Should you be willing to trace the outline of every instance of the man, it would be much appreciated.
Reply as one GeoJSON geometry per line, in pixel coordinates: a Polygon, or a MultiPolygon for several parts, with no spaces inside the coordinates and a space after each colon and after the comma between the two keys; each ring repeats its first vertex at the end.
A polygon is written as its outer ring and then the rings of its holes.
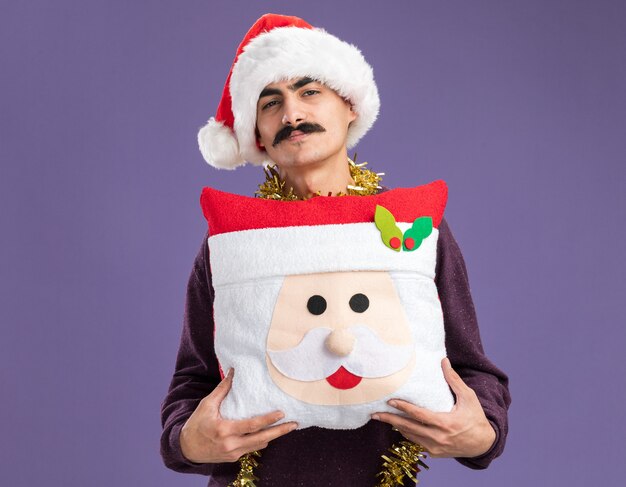
{"type": "MultiPolygon", "coordinates": [[[[438,243],[436,280],[444,315],[448,359],[442,362],[443,375],[456,397],[456,404],[450,413],[435,413],[395,399],[389,404],[405,415],[378,412],[363,428],[342,431],[311,428],[297,430],[294,422],[277,424],[283,417],[281,410],[238,421],[222,419],[219,406],[229,391],[235,371],[230,370],[222,381],[211,340],[213,295],[206,237],[197,257],[189,283],[184,327],[174,377],[162,409],[163,422],[162,453],[166,465],[176,470],[211,475],[209,486],[223,486],[233,481],[240,467],[235,461],[251,451],[262,450],[259,486],[314,485],[376,485],[376,475],[381,469],[380,454],[403,437],[424,447],[432,457],[452,457],[472,468],[486,468],[503,450],[507,432],[506,412],[510,401],[506,376],[484,357],[463,259],[445,221],[441,223],[438,243]]],[[[305,197],[363,191],[361,170],[348,163],[347,152],[369,129],[378,115],[379,99],[371,68],[356,48],[294,17],[265,15],[251,28],[240,46],[215,117],[199,133],[200,148],[206,160],[213,166],[232,169],[246,162],[276,164],[280,180],[273,196],[305,197]]]]}

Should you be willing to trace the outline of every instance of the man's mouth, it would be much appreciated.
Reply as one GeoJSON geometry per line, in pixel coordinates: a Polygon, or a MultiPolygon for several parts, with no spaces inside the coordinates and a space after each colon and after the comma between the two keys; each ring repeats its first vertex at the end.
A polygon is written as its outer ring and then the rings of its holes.
{"type": "Polygon", "coordinates": [[[287,139],[288,140],[292,141],[296,141],[301,139],[305,136],[308,135],[303,132],[298,130],[294,131],[293,131],[287,139]]]}
{"type": "Polygon", "coordinates": [[[272,144],[274,147],[285,140],[292,141],[297,141],[304,138],[307,134],[319,132],[325,132],[325,129],[319,124],[308,122],[304,122],[296,127],[288,126],[283,127],[276,135],[272,144]]]}
{"type": "Polygon", "coordinates": [[[326,381],[333,387],[338,389],[345,390],[350,389],[356,387],[361,381],[363,378],[353,374],[346,369],[342,365],[338,370],[331,375],[326,378],[326,381]]]}

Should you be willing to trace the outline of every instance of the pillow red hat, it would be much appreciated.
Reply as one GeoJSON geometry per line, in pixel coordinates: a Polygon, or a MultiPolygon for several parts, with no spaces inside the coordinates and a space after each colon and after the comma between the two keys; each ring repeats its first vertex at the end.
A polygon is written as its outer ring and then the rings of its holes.
{"type": "Polygon", "coordinates": [[[213,284],[218,285],[251,279],[292,274],[362,270],[389,270],[422,272],[429,277],[434,277],[434,268],[430,259],[437,249],[428,240],[418,253],[407,254],[391,252],[383,245],[380,233],[375,224],[376,207],[381,206],[390,211],[401,229],[407,230],[418,217],[431,216],[434,229],[439,226],[447,199],[447,186],[442,180],[417,188],[400,188],[370,196],[315,197],[305,201],[276,201],[230,194],[210,188],[203,189],[201,200],[203,211],[209,226],[213,284]],[[428,264],[423,264],[423,258],[428,253],[428,264]]]}

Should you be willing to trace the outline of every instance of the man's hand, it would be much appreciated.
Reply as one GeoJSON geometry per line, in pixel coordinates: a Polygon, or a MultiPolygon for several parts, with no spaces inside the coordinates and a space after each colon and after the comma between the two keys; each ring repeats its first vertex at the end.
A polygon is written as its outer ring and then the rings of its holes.
{"type": "Polygon", "coordinates": [[[198,463],[216,463],[237,461],[244,454],[265,448],[269,442],[297,428],[297,423],[291,422],[268,427],[285,416],[282,412],[277,411],[248,419],[235,421],[223,419],[219,412],[220,405],[230,390],[233,378],[232,368],[228,374],[216,388],[200,402],[181,430],[180,443],[183,455],[190,461],[198,463]]]}
{"type": "Polygon", "coordinates": [[[391,413],[375,413],[373,418],[393,425],[405,438],[424,447],[431,457],[475,457],[486,453],[491,447],[495,439],[495,432],[485,415],[483,410],[473,389],[467,386],[451,366],[449,359],[445,358],[442,362],[442,367],[445,379],[456,396],[456,403],[449,413],[440,413],[421,408],[405,401],[394,399],[389,401],[390,405],[406,413],[408,418],[391,413]]]}

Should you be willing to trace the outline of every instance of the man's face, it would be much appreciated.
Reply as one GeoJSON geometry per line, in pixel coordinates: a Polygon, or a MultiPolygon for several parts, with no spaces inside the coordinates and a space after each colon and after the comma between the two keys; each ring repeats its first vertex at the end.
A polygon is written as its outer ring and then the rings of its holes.
{"type": "Polygon", "coordinates": [[[270,84],[261,92],[257,105],[257,126],[259,143],[266,151],[270,159],[280,167],[286,169],[310,164],[321,163],[338,155],[343,156],[346,152],[346,141],[349,125],[357,116],[348,102],[343,99],[335,92],[321,83],[309,78],[299,78],[270,84]]]}

